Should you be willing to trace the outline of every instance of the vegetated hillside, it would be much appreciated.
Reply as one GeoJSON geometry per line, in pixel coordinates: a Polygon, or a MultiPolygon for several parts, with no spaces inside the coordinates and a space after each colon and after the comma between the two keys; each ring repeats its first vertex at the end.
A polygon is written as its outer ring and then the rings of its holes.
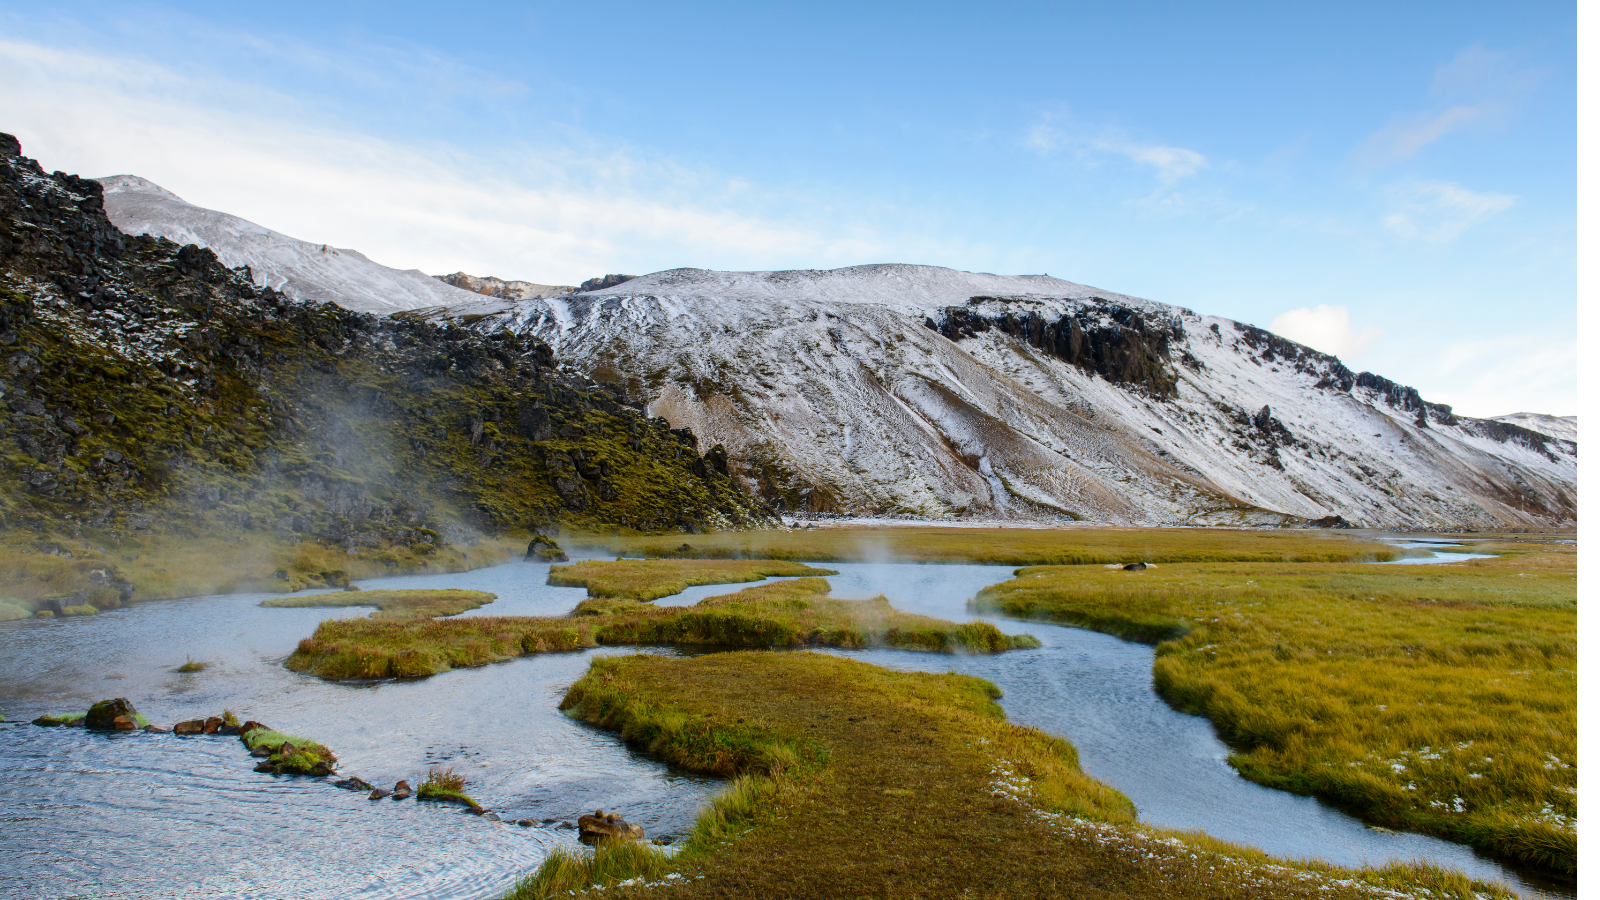
{"type": "Polygon", "coordinates": [[[142,535],[252,534],[413,559],[480,530],[533,529],[559,522],[653,530],[766,521],[770,514],[730,481],[719,449],[700,457],[694,436],[624,403],[618,390],[559,371],[548,347],[530,335],[478,331],[406,317],[381,318],[328,304],[303,303],[251,282],[248,271],[223,267],[209,250],[149,236],[125,236],[105,217],[100,183],[60,173],[46,176],[9,135],[0,135],[0,463],[0,517],[7,528],[101,542],[142,535]]]}
{"type": "Polygon", "coordinates": [[[228,214],[195,206],[149,181],[129,174],[96,179],[104,186],[104,208],[111,221],[125,234],[164,237],[180,245],[192,243],[212,250],[228,268],[248,266],[256,285],[275,289],[293,299],[310,302],[334,302],[352,310],[384,314],[474,300],[474,295],[417,270],[397,270],[375,263],[356,251],[298,240],[228,214]]]}
{"type": "Polygon", "coordinates": [[[929,517],[1068,518],[1117,523],[1286,524],[1337,516],[1356,526],[1435,529],[1569,526],[1576,518],[1576,443],[1510,423],[1461,417],[1378,375],[1352,372],[1337,359],[1251,326],[1043,276],[1003,277],[922,266],[880,265],[825,271],[729,273],[687,269],[650,274],[609,289],[527,301],[486,300],[450,309],[449,315],[485,332],[507,329],[544,338],[561,358],[649,404],[649,410],[727,447],[732,471],[754,492],[789,511],[929,517]]]}

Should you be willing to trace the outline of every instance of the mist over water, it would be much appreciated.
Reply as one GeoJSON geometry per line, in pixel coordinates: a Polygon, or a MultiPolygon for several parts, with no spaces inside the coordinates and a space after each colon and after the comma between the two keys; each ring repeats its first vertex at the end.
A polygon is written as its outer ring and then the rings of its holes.
{"type": "MultiPolygon", "coordinates": [[[[142,603],[96,616],[0,625],[0,734],[0,897],[494,897],[537,866],[551,847],[575,841],[575,833],[547,824],[529,828],[475,818],[453,807],[366,799],[320,780],[259,776],[237,739],[95,734],[17,724],[44,713],[82,710],[95,700],[124,695],[159,725],[223,710],[322,741],[340,756],[340,770],[386,787],[402,776],[415,782],[433,764],[451,765],[468,777],[467,792],[505,818],[573,820],[587,809],[617,810],[655,835],[684,833],[720,781],[689,776],[627,750],[616,737],[565,718],[555,707],[595,654],[635,652],[628,647],[535,656],[410,682],[331,684],[282,669],[281,661],[321,620],[367,615],[368,609],[261,609],[259,593],[142,603]],[[211,666],[196,676],[171,672],[188,655],[211,666]]],[[[864,650],[842,654],[898,669],[967,672],[1000,685],[1009,719],[1067,737],[1078,747],[1085,770],[1131,797],[1144,823],[1207,832],[1278,855],[1357,865],[1423,859],[1538,895],[1538,889],[1465,847],[1424,836],[1374,830],[1316,801],[1261,787],[1238,777],[1208,721],[1172,711],[1151,689],[1153,648],[1085,630],[988,618],[1007,633],[1031,632],[1044,646],[990,657],[864,650]]],[[[1012,566],[825,563],[837,598],[886,596],[901,610],[967,622],[965,601],[982,588],[1011,578],[1012,566]]],[[[546,586],[546,564],[517,563],[468,573],[407,576],[361,583],[366,587],[451,587],[493,591],[500,599],[464,615],[561,615],[583,598],[583,589],[546,586]]],[[[746,585],[711,585],[658,601],[659,605],[687,605],[746,585]]]]}

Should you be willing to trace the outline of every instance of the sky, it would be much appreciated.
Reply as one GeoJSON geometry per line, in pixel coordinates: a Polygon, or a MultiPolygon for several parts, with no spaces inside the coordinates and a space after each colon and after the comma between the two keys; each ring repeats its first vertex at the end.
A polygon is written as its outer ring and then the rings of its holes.
{"type": "Polygon", "coordinates": [[[678,267],[760,271],[901,261],[1004,274],[1045,274],[1264,326],[1408,385],[1467,414],[1577,413],[1576,23],[1571,3],[806,3],[176,3],[0,2],[0,125],[48,170],[145,176],[182,197],[309,241],[356,249],[386,265],[568,285],[607,272],[638,274],[678,267]]]}

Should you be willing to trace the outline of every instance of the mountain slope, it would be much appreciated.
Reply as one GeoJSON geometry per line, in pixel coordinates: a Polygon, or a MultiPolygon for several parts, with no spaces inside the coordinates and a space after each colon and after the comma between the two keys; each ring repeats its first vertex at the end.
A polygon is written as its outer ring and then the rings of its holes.
{"type": "Polygon", "coordinates": [[[194,206],[148,180],[127,174],[97,179],[104,187],[104,212],[121,231],[131,235],[147,234],[168,239],[179,245],[194,244],[208,248],[229,268],[248,266],[258,286],[273,288],[297,300],[316,303],[335,302],[351,310],[383,314],[471,301],[475,295],[415,270],[396,270],[375,263],[358,252],[300,241],[228,214],[194,206]]]}
{"type": "Polygon", "coordinates": [[[1042,276],[1009,277],[887,264],[826,271],[731,273],[673,269],[608,289],[530,301],[467,304],[449,311],[476,329],[535,334],[584,371],[621,386],[655,413],[728,447],[731,469],[755,492],[790,510],[942,517],[1074,518],[1129,523],[1261,523],[1341,516],[1354,524],[1409,528],[1547,527],[1575,520],[1576,444],[1511,424],[1460,417],[1377,375],[1352,373],[1335,359],[1247,325],[1042,276]]]}
{"type": "Polygon", "coordinates": [[[1522,412],[1506,415],[1492,417],[1492,421],[1516,425],[1561,440],[1576,442],[1578,438],[1577,416],[1560,416],[1522,412]]]}
{"type": "Polygon", "coordinates": [[[694,436],[625,404],[614,390],[556,370],[549,348],[531,336],[472,332],[411,317],[381,318],[333,306],[298,302],[221,265],[210,250],[149,236],[125,236],[104,216],[101,184],[61,173],[46,176],[9,135],[0,135],[0,504],[0,525],[48,535],[116,542],[133,535],[260,536],[291,542],[308,541],[404,563],[482,530],[537,529],[556,522],[655,529],[766,522],[770,514],[733,485],[716,450],[700,458],[694,436]]]}

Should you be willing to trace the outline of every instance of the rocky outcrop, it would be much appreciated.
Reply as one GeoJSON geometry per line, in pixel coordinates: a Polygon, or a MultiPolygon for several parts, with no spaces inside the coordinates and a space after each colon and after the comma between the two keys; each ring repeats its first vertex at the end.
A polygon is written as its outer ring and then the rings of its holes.
{"type": "Polygon", "coordinates": [[[568,555],[551,539],[543,535],[536,535],[529,543],[525,557],[525,561],[558,563],[570,561],[568,555]]]}
{"type": "Polygon", "coordinates": [[[620,285],[637,277],[628,275],[616,274],[608,274],[586,280],[577,288],[578,292],[585,292],[600,291],[620,285]]]}
{"type": "Polygon", "coordinates": [[[597,809],[593,815],[584,815],[579,818],[578,825],[581,840],[588,844],[602,840],[632,840],[644,838],[643,827],[627,823],[618,813],[607,813],[597,809]]]}
{"type": "Polygon", "coordinates": [[[1168,398],[1177,392],[1177,379],[1171,368],[1171,349],[1174,341],[1183,338],[1183,326],[1177,319],[1159,320],[1146,312],[1099,298],[1058,315],[1039,298],[974,296],[966,307],[946,307],[938,317],[927,317],[924,325],[955,342],[995,329],[1067,363],[1117,384],[1137,387],[1158,398],[1168,398]]]}
{"type": "Polygon", "coordinates": [[[570,286],[546,285],[523,281],[508,281],[492,276],[479,277],[460,272],[435,277],[446,284],[484,296],[510,300],[541,299],[560,296],[574,292],[580,288],[570,286]]]}

